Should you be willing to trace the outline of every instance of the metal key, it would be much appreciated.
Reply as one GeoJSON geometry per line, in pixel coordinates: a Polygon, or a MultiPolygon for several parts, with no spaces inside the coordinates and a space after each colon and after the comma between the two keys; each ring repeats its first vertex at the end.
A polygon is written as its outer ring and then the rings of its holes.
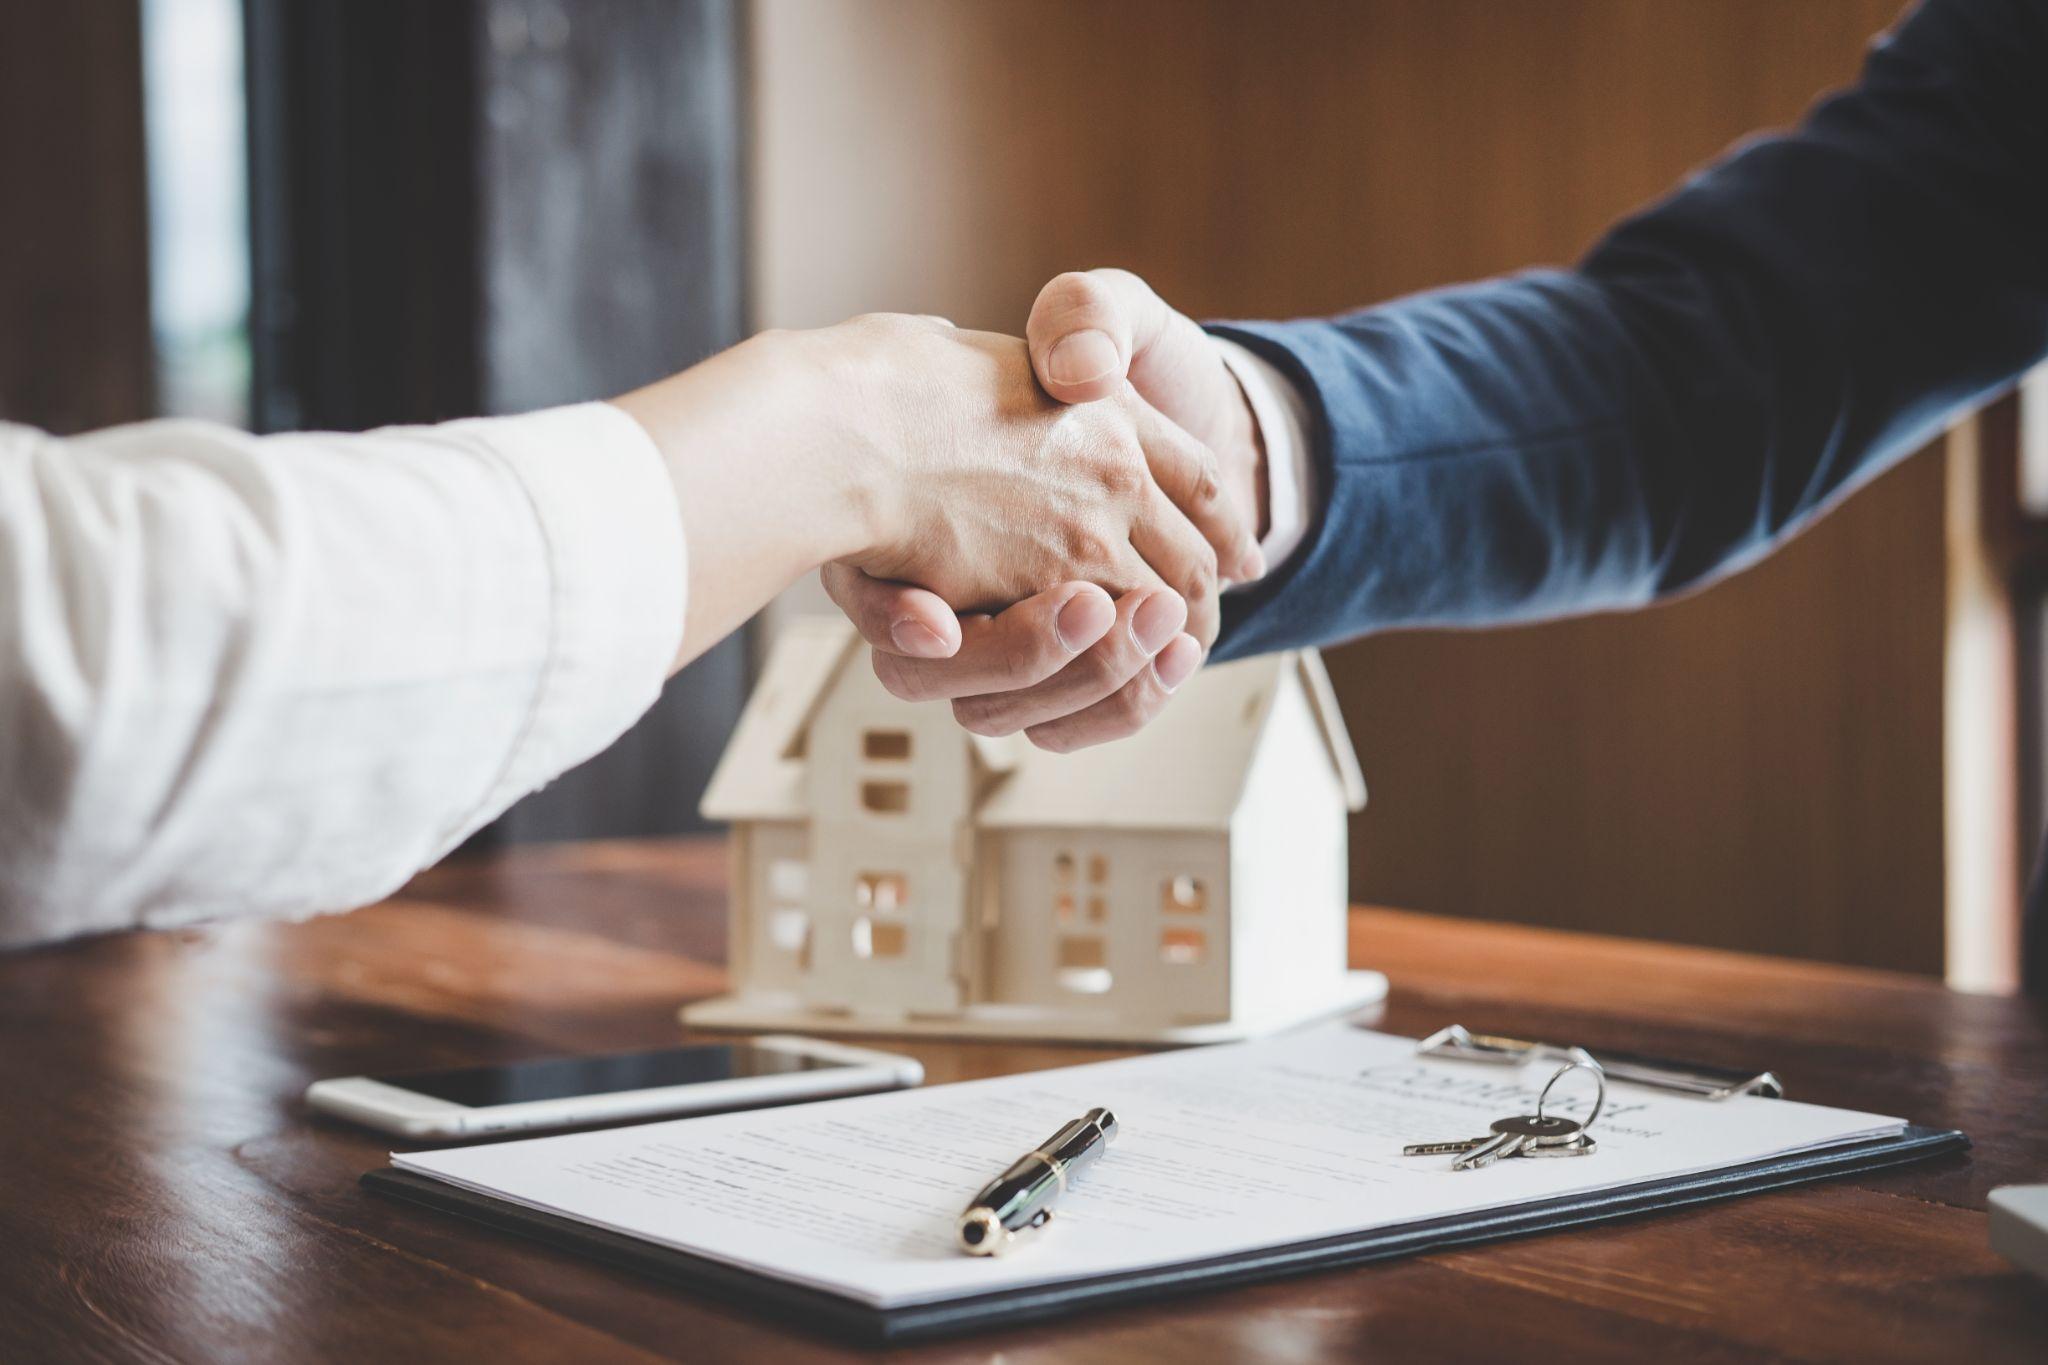
{"type": "Polygon", "coordinates": [[[1517,1115],[1495,1120],[1488,1135],[1456,1141],[1413,1144],[1404,1147],[1404,1155],[1458,1155],[1452,1170],[1478,1169],[1497,1160],[1548,1148],[1568,1146],[1581,1139],[1584,1125],[1574,1120],[1556,1116],[1517,1115]]]}
{"type": "Polygon", "coordinates": [[[1519,1152],[1517,1156],[1546,1158],[1557,1157],[1578,1157],[1592,1155],[1597,1151],[1597,1142],[1589,1135],[1582,1133],[1577,1137],[1562,1143],[1546,1145],[1530,1145],[1519,1152]]]}
{"type": "Polygon", "coordinates": [[[1598,1117],[1606,1098],[1605,1073],[1598,1063],[1580,1048],[1571,1052],[1572,1059],[1552,1075],[1538,1096],[1535,1114],[1511,1116],[1493,1122],[1489,1135],[1460,1141],[1413,1144],[1404,1148],[1404,1155],[1428,1155],[1457,1154],[1452,1171],[1476,1169],[1510,1156],[1584,1156],[1598,1149],[1586,1131],[1598,1117]],[[1548,1099],[1560,1081],[1575,1071],[1586,1071],[1597,1085],[1596,1097],[1584,1122],[1546,1114],[1548,1099]]]}

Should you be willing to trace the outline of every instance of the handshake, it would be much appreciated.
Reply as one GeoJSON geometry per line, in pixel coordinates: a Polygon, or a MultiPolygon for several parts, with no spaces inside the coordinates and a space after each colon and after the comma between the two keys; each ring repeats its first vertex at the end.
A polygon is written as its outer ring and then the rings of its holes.
{"type": "Polygon", "coordinates": [[[1116,738],[1142,727],[1201,663],[1218,632],[1221,588],[1265,573],[1257,541],[1264,481],[1258,427],[1214,340],[1128,272],[1108,270],[1058,276],[1039,293],[1022,340],[910,315],[871,315],[818,331],[765,333],[696,368],[616,401],[656,438],[678,486],[689,556],[688,617],[679,665],[739,624],[774,593],[813,569],[874,650],[874,668],[890,692],[909,700],[947,700],[966,729],[993,736],[1022,732],[1039,746],[1061,752],[1116,738]]]}

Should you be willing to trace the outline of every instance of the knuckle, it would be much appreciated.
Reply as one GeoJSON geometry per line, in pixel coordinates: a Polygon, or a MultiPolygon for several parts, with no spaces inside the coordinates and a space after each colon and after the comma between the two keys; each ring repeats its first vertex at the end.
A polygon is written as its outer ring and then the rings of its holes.
{"type": "Polygon", "coordinates": [[[997,703],[986,697],[959,698],[951,704],[956,722],[969,732],[988,737],[998,737],[1014,732],[1015,727],[1004,722],[997,703]]]}
{"type": "Polygon", "coordinates": [[[1090,272],[1068,271],[1057,276],[1047,285],[1046,296],[1058,307],[1067,312],[1090,311],[1107,307],[1111,297],[1109,288],[1090,272]]]}
{"type": "Polygon", "coordinates": [[[907,314],[877,311],[858,314],[842,325],[876,345],[890,344],[901,345],[935,330],[934,324],[921,317],[907,314]]]}
{"type": "Polygon", "coordinates": [[[1085,665],[1090,686],[1099,692],[1121,687],[1144,661],[1142,653],[1128,629],[1121,632],[1116,647],[1099,647],[1088,652],[1081,662],[1085,665]]]}
{"type": "Polygon", "coordinates": [[[1085,411],[1086,438],[1090,447],[1090,460],[1096,485],[1112,500],[1121,501],[1139,494],[1150,481],[1149,465],[1136,433],[1106,417],[1101,409],[1085,411]]]}
{"type": "Polygon", "coordinates": [[[1072,740],[1069,726],[1046,725],[1032,728],[1025,732],[1028,740],[1037,748],[1049,753],[1062,754],[1071,752],[1078,746],[1072,740]]]}
{"type": "Polygon", "coordinates": [[[1016,632],[1005,636],[999,645],[994,672],[1003,682],[1012,687],[1025,686],[1037,681],[1045,671],[1049,648],[1036,632],[1016,632]]]}
{"type": "Polygon", "coordinates": [[[1123,501],[1136,495],[1143,487],[1146,475],[1140,464],[1120,452],[1103,460],[1099,466],[1098,479],[1102,491],[1113,501],[1123,501]]]}
{"type": "Polygon", "coordinates": [[[1091,273],[1091,278],[1108,293],[1111,289],[1110,281],[1115,281],[1127,289],[1151,297],[1156,297],[1155,292],[1145,278],[1127,269],[1119,267],[1103,267],[1091,273]]]}
{"type": "Polygon", "coordinates": [[[884,653],[897,652],[891,633],[891,624],[888,614],[878,602],[858,603],[851,617],[858,632],[865,641],[877,650],[884,653]]]}
{"type": "Polygon", "coordinates": [[[1150,688],[1140,683],[1125,688],[1112,699],[1109,716],[1119,735],[1134,733],[1148,721],[1153,713],[1153,702],[1150,688]]]}
{"type": "MultiPolygon", "coordinates": [[[[1081,569],[1098,569],[1114,563],[1117,549],[1109,537],[1092,524],[1076,524],[1066,528],[1062,537],[1062,547],[1069,565],[1081,569]]],[[[1074,576],[1083,577],[1089,576],[1084,573],[1074,576]]]]}

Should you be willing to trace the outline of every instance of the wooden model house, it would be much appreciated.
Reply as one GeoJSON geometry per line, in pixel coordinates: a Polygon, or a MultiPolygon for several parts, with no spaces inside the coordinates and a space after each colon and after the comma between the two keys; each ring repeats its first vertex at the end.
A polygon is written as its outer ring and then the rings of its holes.
{"type": "Polygon", "coordinates": [[[945,705],[902,703],[880,686],[852,629],[839,620],[801,620],[782,634],[705,796],[704,814],[732,822],[731,995],[686,1008],[692,1025],[820,1031],[919,1032],[1162,1042],[1212,1041],[1269,1031],[1372,1000],[1385,990],[1378,973],[1346,971],[1346,813],[1363,805],[1364,786],[1319,658],[1311,652],[1276,655],[1200,669],[1152,724],[1130,739],[1064,756],[1041,752],[1019,737],[995,741],[962,731],[945,705]]]}

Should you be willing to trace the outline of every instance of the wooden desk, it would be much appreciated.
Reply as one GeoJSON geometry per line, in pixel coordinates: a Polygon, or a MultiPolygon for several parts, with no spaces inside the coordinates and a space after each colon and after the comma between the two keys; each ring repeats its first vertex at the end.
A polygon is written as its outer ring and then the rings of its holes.
{"type": "MultiPolygon", "coordinates": [[[[720,987],[723,850],[700,843],[593,845],[527,851],[431,873],[390,904],[300,926],[253,925],[106,940],[0,960],[0,1361],[421,1359],[813,1361],[863,1356],[708,1301],[451,1218],[363,1195],[355,1178],[384,1159],[387,1141],[309,1116],[297,1098],[318,1077],[671,1041],[677,1001],[720,987]]],[[[1608,1226],[1307,1278],[899,1352],[903,1358],[1018,1362],[1429,1359],[1581,1361],[1756,1358],[2010,1361],[2048,1359],[2048,1288],[2020,1276],[1986,1248],[1985,1192],[1999,1182],[2048,1180],[2048,1019],[2038,1004],[1954,994],[1921,979],[1360,909],[1353,919],[1354,961],[1387,969],[1395,986],[1385,1026],[1416,1033],[1450,1022],[1776,1068],[1798,1096],[1964,1128],[1978,1144],[1968,1158],[1608,1226]]],[[[1039,1045],[910,1043],[935,1082],[1069,1063],[1100,1052],[1039,1045]]]]}

